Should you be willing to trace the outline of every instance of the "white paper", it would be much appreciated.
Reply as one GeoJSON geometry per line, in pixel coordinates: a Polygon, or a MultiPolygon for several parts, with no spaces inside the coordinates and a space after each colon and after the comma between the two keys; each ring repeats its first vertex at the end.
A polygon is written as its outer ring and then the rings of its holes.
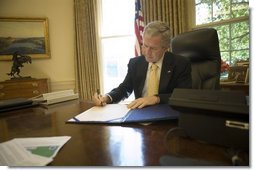
{"type": "Polygon", "coordinates": [[[0,165],[5,166],[44,166],[50,163],[56,155],[57,153],[61,148],[70,138],[69,136],[63,136],[59,137],[55,137],[23,138],[17,138],[0,144],[0,165]]]}
{"type": "Polygon", "coordinates": [[[32,154],[29,152],[23,147],[15,141],[12,140],[4,143],[2,143],[0,145],[0,152],[1,150],[0,157],[0,165],[5,166],[44,166],[51,162],[53,158],[49,158],[36,155],[32,154]]]}
{"type": "Polygon", "coordinates": [[[95,106],[84,112],[76,116],[74,120],[73,118],[67,121],[72,122],[77,122],[77,120],[82,122],[83,121],[108,121],[115,120],[121,118],[122,118],[127,114],[130,109],[127,108],[127,105],[121,104],[108,104],[104,106],[95,106]]]}
{"type": "MultiPolygon", "coordinates": [[[[51,155],[45,157],[51,157],[51,158],[55,157],[58,152],[61,148],[70,138],[70,136],[61,136],[57,137],[47,137],[29,138],[17,138],[13,140],[15,141],[21,145],[26,149],[29,151],[37,150],[35,149],[39,147],[44,147],[49,148],[51,155]]],[[[38,155],[40,155],[39,153],[38,155]]]]}

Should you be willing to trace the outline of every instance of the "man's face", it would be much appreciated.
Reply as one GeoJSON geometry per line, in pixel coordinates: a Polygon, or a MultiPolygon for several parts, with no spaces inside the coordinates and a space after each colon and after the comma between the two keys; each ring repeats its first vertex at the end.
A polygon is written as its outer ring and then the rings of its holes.
{"type": "Polygon", "coordinates": [[[145,57],[147,62],[151,62],[154,63],[160,60],[163,56],[167,49],[166,47],[162,47],[161,38],[158,34],[158,36],[153,36],[147,35],[145,34],[144,36],[142,49],[142,53],[145,57]]]}

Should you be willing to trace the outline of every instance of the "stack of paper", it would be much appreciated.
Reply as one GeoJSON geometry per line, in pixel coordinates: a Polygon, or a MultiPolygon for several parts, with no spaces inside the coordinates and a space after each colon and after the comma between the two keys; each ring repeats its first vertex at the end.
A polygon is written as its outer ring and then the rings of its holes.
{"type": "Polygon", "coordinates": [[[57,103],[66,101],[71,100],[78,99],[79,95],[72,90],[62,90],[64,91],[59,91],[48,93],[43,94],[32,98],[30,99],[37,102],[40,102],[42,104],[48,105],[57,103]]]}
{"type": "Polygon", "coordinates": [[[17,138],[0,144],[0,165],[3,166],[44,166],[50,163],[56,155],[57,153],[60,149],[70,138],[69,136],[63,136],[59,137],[54,137],[32,138],[17,138]]]}

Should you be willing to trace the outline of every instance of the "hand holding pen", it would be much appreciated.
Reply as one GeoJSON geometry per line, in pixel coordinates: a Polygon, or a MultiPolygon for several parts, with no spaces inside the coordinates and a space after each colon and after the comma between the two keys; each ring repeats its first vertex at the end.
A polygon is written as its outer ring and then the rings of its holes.
{"type": "Polygon", "coordinates": [[[92,99],[93,99],[94,104],[97,106],[102,106],[106,105],[106,103],[107,97],[103,97],[100,93],[100,91],[98,88],[97,91],[94,95],[92,99]]]}

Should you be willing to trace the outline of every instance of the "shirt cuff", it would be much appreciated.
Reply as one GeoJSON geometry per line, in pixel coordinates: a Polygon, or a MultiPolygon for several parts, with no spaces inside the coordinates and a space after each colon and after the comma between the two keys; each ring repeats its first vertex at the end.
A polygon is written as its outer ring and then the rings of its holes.
{"type": "Polygon", "coordinates": [[[113,101],[112,97],[108,94],[104,94],[110,98],[110,103],[114,102],[113,101]]]}

